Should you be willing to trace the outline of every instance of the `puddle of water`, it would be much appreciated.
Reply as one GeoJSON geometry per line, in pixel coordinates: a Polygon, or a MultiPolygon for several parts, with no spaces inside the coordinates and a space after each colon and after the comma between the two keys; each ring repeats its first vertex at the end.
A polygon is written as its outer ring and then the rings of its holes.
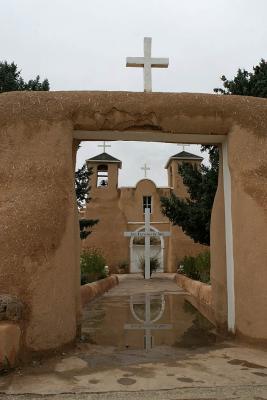
{"type": "Polygon", "coordinates": [[[93,303],[89,303],[84,310],[82,334],[84,341],[94,344],[104,346],[111,346],[121,349],[144,349],[148,351],[157,346],[168,346],[188,348],[193,348],[213,345],[218,341],[214,327],[188,300],[188,296],[181,294],[146,294],[148,293],[129,296],[122,296],[118,297],[114,296],[102,297],[93,303]]]}
{"type": "Polygon", "coordinates": [[[232,365],[240,365],[246,368],[247,369],[251,368],[254,369],[266,369],[266,367],[265,366],[253,363],[246,360],[234,359],[230,360],[227,362],[232,365]]]}

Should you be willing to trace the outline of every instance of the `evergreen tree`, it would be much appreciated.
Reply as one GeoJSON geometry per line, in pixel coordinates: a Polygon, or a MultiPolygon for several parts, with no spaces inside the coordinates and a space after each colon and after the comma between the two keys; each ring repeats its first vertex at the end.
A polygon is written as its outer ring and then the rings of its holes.
{"type": "Polygon", "coordinates": [[[210,156],[211,166],[202,165],[199,167],[186,162],[179,166],[179,172],[183,179],[183,182],[187,188],[189,197],[184,199],[178,197],[172,193],[170,197],[161,197],[161,208],[164,215],[168,217],[172,224],[180,226],[184,232],[196,242],[207,245],[210,245],[210,225],[211,211],[217,186],[219,161],[217,148],[213,146],[203,146],[201,151],[208,150],[210,156]]]}
{"type": "Polygon", "coordinates": [[[35,79],[32,79],[27,82],[21,77],[21,71],[19,71],[17,65],[13,62],[9,64],[5,61],[0,63],[0,93],[12,91],[49,91],[49,82],[46,78],[42,83],[38,74],[35,79]]]}
{"type": "MultiPolygon", "coordinates": [[[[90,185],[90,177],[92,174],[92,168],[88,169],[86,163],[82,167],[75,172],[75,187],[77,203],[78,209],[81,210],[91,199],[89,193],[91,188],[90,185]]],[[[96,220],[82,218],[79,220],[80,228],[80,237],[83,241],[92,231],[88,230],[99,222],[96,220]]]]}
{"type": "Polygon", "coordinates": [[[249,72],[243,68],[243,70],[239,69],[236,75],[233,80],[228,80],[224,75],[220,78],[223,83],[223,88],[215,88],[213,92],[228,95],[239,95],[259,97],[267,98],[267,62],[262,58],[258,66],[253,67],[253,72],[249,72]]]}
{"type": "MultiPolygon", "coordinates": [[[[218,148],[215,146],[202,146],[201,151],[208,150],[210,162],[210,167],[206,167],[202,165],[199,169],[187,163],[183,163],[178,169],[183,179],[183,182],[187,188],[189,196],[187,199],[179,199],[176,195],[172,194],[170,198],[164,197],[161,198],[161,206],[163,214],[167,216],[173,224],[181,227],[185,233],[191,237],[196,242],[208,245],[210,244],[210,222],[213,203],[217,188],[219,160],[218,148]]],[[[242,95],[267,98],[267,63],[263,58],[259,64],[253,68],[253,72],[249,72],[245,70],[238,69],[237,73],[233,80],[229,80],[224,76],[220,77],[223,83],[223,88],[215,88],[213,92],[224,95],[242,95]]]]}

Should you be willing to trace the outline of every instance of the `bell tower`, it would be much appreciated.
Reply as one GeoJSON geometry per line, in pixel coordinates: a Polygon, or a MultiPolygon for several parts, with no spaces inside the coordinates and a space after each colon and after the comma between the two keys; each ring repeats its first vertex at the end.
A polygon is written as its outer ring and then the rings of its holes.
{"type": "Polygon", "coordinates": [[[117,196],[118,182],[118,172],[122,165],[121,161],[108,154],[104,152],[98,155],[87,160],[86,161],[88,169],[92,168],[90,196],[93,198],[104,197],[109,198],[117,196]]]}
{"type": "Polygon", "coordinates": [[[193,165],[199,166],[203,160],[203,158],[194,154],[184,151],[183,151],[171,157],[170,157],[165,167],[167,169],[168,177],[168,186],[173,189],[174,193],[180,197],[187,197],[187,191],[185,186],[184,186],[182,177],[179,172],[179,165],[182,165],[184,163],[189,163],[193,165]]]}

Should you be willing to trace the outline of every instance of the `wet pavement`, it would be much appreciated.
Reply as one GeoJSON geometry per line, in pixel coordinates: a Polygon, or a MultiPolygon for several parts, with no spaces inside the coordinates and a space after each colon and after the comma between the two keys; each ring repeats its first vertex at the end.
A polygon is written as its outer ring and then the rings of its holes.
{"type": "Polygon", "coordinates": [[[105,297],[96,301],[93,307],[90,305],[85,308],[82,335],[82,340],[89,343],[102,346],[115,346],[119,352],[125,349],[138,349],[146,351],[150,351],[156,347],[161,346],[166,346],[186,348],[195,348],[201,346],[208,346],[220,341],[215,332],[214,326],[191,305],[190,301],[190,297],[181,293],[172,294],[156,293],[142,293],[129,296],[115,296],[105,297]]]}
{"type": "Polygon", "coordinates": [[[47,395],[50,399],[73,398],[72,394],[76,393],[75,398],[88,399],[170,399],[267,399],[267,349],[258,349],[238,344],[217,335],[213,323],[199,313],[193,305],[190,297],[174,283],[172,274],[156,274],[151,281],[144,281],[140,275],[120,276],[120,284],[102,297],[89,304],[85,309],[81,341],[73,348],[63,353],[57,353],[49,358],[39,358],[7,375],[0,375],[0,398],[17,399],[16,395],[21,395],[27,393],[27,397],[19,397],[21,400],[35,395],[47,395]]]}

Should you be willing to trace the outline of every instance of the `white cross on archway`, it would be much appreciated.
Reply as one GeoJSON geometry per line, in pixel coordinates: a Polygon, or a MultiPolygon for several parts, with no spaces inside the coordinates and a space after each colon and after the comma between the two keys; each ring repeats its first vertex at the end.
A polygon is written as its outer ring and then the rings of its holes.
{"type": "Polygon", "coordinates": [[[148,168],[146,162],[143,167],[140,168],[143,170],[144,170],[144,175],[146,179],[147,176],[147,171],[151,170],[150,169],[149,166],[148,168]]]}
{"type": "Polygon", "coordinates": [[[107,145],[105,140],[104,142],[103,140],[103,144],[102,145],[98,145],[98,147],[103,147],[104,153],[106,152],[106,148],[111,147],[111,145],[107,145]]]}
{"type": "Polygon", "coordinates": [[[156,232],[151,230],[150,227],[150,209],[146,207],[145,212],[145,231],[131,232],[124,232],[124,236],[129,237],[145,237],[145,279],[150,279],[150,237],[170,236],[170,232],[169,231],[161,232],[156,232]]]}
{"type": "Polygon", "coordinates": [[[152,77],[151,68],[168,68],[169,62],[169,58],[151,58],[151,49],[152,37],[144,37],[144,57],[126,57],[126,67],[144,67],[144,92],[152,92],[152,77]]]}

